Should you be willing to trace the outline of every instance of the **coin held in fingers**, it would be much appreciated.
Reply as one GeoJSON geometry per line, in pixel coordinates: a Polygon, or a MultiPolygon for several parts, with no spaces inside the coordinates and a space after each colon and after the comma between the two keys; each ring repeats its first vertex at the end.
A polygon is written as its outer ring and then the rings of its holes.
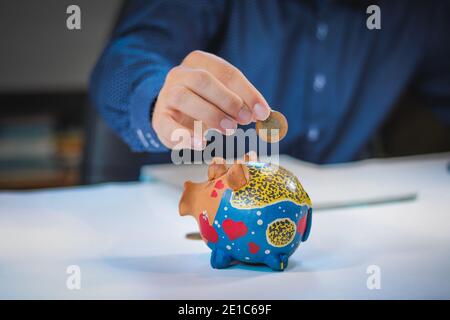
{"type": "Polygon", "coordinates": [[[256,130],[259,137],[263,140],[270,143],[274,143],[278,142],[283,139],[286,135],[288,130],[288,123],[286,117],[282,113],[275,111],[271,111],[270,115],[266,120],[262,121],[256,121],[256,130]]]}

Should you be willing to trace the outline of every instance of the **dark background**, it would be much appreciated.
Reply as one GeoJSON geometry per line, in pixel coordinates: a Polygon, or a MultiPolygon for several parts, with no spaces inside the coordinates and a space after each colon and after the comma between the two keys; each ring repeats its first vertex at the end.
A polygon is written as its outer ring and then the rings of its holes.
{"type": "MultiPolygon", "coordinates": [[[[122,5],[122,0],[79,0],[75,1],[55,0],[13,0],[0,2],[0,34],[1,44],[0,75],[0,188],[5,189],[51,187],[108,181],[119,181],[137,179],[138,170],[125,170],[129,167],[135,168],[144,163],[146,157],[130,153],[125,145],[113,135],[89,105],[87,90],[90,71],[107,40],[112,28],[120,13],[122,5]],[[66,26],[66,7],[74,3],[81,7],[81,30],[68,30],[66,26]],[[121,156],[107,156],[110,146],[120,144],[121,156]]],[[[412,93],[407,93],[387,123],[372,139],[370,157],[386,157],[445,151],[450,151],[450,130],[441,125],[412,93]]],[[[164,161],[167,157],[152,154],[156,161],[164,161]]]]}
{"type": "Polygon", "coordinates": [[[27,188],[78,184],[83,182],[82,172],[83,152],[85,146],[87,117],[89,106],[87,96],[88,81],[90,72],[107,39],[121,6],[121,0],[84,0],[76,1],[54,0],[5,0],[0,2],[0,30],[1,48],[0,71],[0,106],[2,111],[0,121],[0,188],[27,188]],[[68,30],[66,26],[66,8],[73,3],[81,7],[81,30],[68,30]]]}

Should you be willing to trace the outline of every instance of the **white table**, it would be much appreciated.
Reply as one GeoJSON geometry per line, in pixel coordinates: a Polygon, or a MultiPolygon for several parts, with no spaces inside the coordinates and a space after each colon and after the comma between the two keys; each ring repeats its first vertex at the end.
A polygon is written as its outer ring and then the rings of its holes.
{"type": "MultiPolygon", "coordinates": [[[[392,204],[315,212],[310,239],[291,257],[289,267],[283,272],[271,272],[265,267],[236,266],[226,270],[214,270],[209,265],[209,250],[201,241],[185,240],[185,233],[197,230],[195,221],[189,217],[178,217],[177,206],[180,190],[163,182],[106,184],[96,186],[24,192],[0,192],[0,298],[55,298],[72,299],[85,298],[240,299],[381,298],[450,298],[450,175],[446,169],[450,157],[448,153],[432,156],[385,160],[373,160],[350,164],[320,167],[283,157],[281,163],[298,174],[314,203],[413,191],[418,193],[418,200],[392,204]],[[81,290],[69,290],[65,284],[69,276],[66,272],[69,265],[78,265],[81,271],[81,290]],[[381,289],[368,290],[367,285],[367,267],[377,265],[381,272],[381,289]]],[[[178,177],[187,170],[176,168],[178,177]]],[[[156,172],[164,172],[166,167],[157,167],[156,172]]]]}

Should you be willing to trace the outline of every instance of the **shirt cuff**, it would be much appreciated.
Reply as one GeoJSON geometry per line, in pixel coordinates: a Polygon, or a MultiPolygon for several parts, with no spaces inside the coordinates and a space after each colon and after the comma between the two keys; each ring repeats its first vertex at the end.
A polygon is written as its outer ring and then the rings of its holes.
{"type": "Polygon", "coordinates": [[[164,76],[153,77],[145,80],[137,86],[132,95],[130,101],[130,116],[131,134],[136,136],[138,141],[140,141],[143,150],[153,152],[164,152],[169,150],[160,141],[151,125],[151,121],[150,116],[153,103],[157,97],[164,81],[164,76]],[[155,83],[161,83],[155,87],[155,83]]]}

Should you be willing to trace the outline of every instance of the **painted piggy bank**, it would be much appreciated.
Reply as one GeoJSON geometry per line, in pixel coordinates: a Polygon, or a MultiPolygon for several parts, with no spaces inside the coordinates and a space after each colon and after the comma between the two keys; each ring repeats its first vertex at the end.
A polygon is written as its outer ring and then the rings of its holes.
{"type": "Polygon", "coordinates": [[[198,222],[202,238],[211,249],[211,266],[215,268],[225,268],[237,261],[256,264],[265,264],[274,270],[283,270],[287,267],[289,256],[294,252],[301,242],[306,241],[310,232],[312,213],[311,200],[295,175],[283,168],[272,164],[257,162],[236,163],[228,167],[222,159],[214,159],[208,169],[208,181],[201,183],[186,182],[183,194],[179,204],[180,215],[192,215],[198,222]]]}

